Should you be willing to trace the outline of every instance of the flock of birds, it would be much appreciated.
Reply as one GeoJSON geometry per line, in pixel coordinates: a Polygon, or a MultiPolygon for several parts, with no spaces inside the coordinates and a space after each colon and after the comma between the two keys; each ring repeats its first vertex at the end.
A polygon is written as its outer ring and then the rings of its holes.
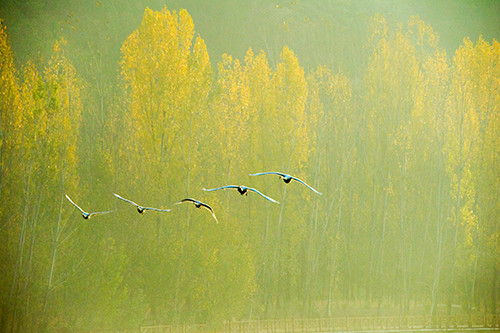
{"type": "MultiPolygon", "coordinates": [[[[224,189],[236,189],[242,195],[248,195],[249,191],[255,192],[264,198],[274,203],[279,204],[279,202],[253,188],[241,185],[227,185],[225,186],[209,189],[202,188],[205,191],[214,191],[224,189]]],[[[250,174],[250,176],[256,176],[272,174],[277,175],[287,184],[294,180],[304,185],[316,193],[321,195],[322,194],[298,178],[290,175],[278,172],[263,172],[261,173],[250,174]]],[[[146,211],[169,212],[171,209],[162,209],[151,207],[144,207],[131,200],[125,198],[115,193],[113,193],[115,197],[130,204],[134,205],[139,213],[142,214],[146,211]]],[[[173,204],[193,203],[196,208],[205,208],[211,213],[217,223],[218,221],[212,207],[207,204],[192,198],[185,198],[173,204]]],[[[94,216],[107,214],[115,211],[93,212],[90,213],[85,211],[80,207],[65,193],[66,198],[80,211],[84,219],[88,219],[94,216]]]]}

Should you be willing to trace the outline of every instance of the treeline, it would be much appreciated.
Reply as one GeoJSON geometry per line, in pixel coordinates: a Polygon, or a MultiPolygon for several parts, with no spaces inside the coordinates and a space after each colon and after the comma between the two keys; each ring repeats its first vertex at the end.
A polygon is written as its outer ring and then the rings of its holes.
{"type": "Polygon", "coordinates": [[[242,61],[228,55],[213,69],[203,39],[196,34],[188,11],[146,10],[140,26],[123,42],[119,77],[115,83],[103,80],[96,60],[93,81],[82,80],[66,55],[64,39],[55,44],[52,58],[43,65],[26,64],[21,70],[15,68],[5,26],[0,30],[0,111],[0,253],[0,325],[5,332],[36,331],[65,327],[81,330],[123,328],[148,324],[220,322],[230,319],[334,316],[353,303],[359,311],[391,309],[402,315],[422,310],[429,314],[450,313],[456,304],[464,311],[497,312],[499,295],[500,137],[500,43],[466,40],[452,57],[439,48],[437,32],[416,17],[394,27],[382,16],[372,17],[362,79],[353,81],[341,72],[321,66],[307,74],[292,50],[284,46],[277,66],[270,66],[265,53],[249,51],[242,61]],[[250,185],[281,202],[279,206],[251,193],[247,198],[230,191],[205,192],[201,189],[228,184],[250,185]],[[249,172],[282,171],[298,176],[322,192],[321,197],[296,182],[285,185],[277,176],[248,177],[249,172]],[[112,191],[148,206],[172,207],[172,212],[136,214],[135,208],[113,198],[112,191]],[[171,205],[184,197],[194,197],[212,205],[220,223],[207,212],[188,205],[171,205]],[[116,209],[115,213],[84,220],[64,196],[65,192],[89,212],[116,209]]]}

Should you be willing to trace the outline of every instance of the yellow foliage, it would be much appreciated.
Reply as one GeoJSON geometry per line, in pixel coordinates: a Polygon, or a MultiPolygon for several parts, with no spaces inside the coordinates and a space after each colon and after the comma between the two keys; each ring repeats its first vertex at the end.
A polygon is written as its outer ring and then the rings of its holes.
{"type": "MultiPolygon", "coordinates": [[[[0,150],[3,156],[10,155],[20,142],[15,132],[20,128],[22,120],[22,110],[20,109],[19,88],[10,44],[7,37],[7,33],[2,20],[0,20],[0,150]]],[[[9,157],[0,159],[0,173],[4,174],[5,162],[9,157]]]]}
{"type": "Polygon", "coordinates": [[[196,38],[193,46],[194,25],[188,12],[182,9],[179,13],[170,11],[165,7],[160,12],[146,8],[140,27],[129,36],[122,46],[123,57],[121,62],[122,74],[126,86],[129,90],[129,101],[131,119],[130,130],[134,138],[134,150],[140,152],[145,158],[144,162],[150,163],[154,160],[157,168],[168,159],[167,153],[176,146],[180,151],[188,149],[187,141],[178,146],[176,134],[184,131],[190,137],[192,118],[205,111],[201,106],[206,102],[212,73],[205,43],[200,37],[196,38]]]}
{"type": "Polygon", "coordinates": [[[307,85],[303,68],[299,64],[298,59],[294,53],[289,48],[285,46],[282,51],[280,58],[281,62],[277,66],[276,71],[272,78],[271,82],[273,91],[274,105],[270,116],[274,118],[274,125],[278,127],[274,129],[272,142],[278,143],[274,148],[274,157],[282,156],[278,160],[280,165],[276,166],[281,169],[291,169],[290,161],[294,161],[295,168],[300,170],[303,164],[307,160],[309,152],[309,139],[307,136],[307,122],[305,114],[305,106],[308,92],[307,85]]]}
{"type": "Polygon", "coordinates": [[[489,129],[498,127],[498,114],[500,110],[498,103],[500,97],[498,64],[500,57],[498,50],[498,44],[495,40],[491,45],[480,37],[475,46],[468,38],[464,39],[464,43],[456,52],[453,62],[450,91],[447,107],[448,130],[445,151],[448,158],[447,169],[452,179],[451,190],[451,195],[455,200],[455,207],[454,217],[457,223],[461,225],[466,248],[471,249],[476,248],[476,243],[488,238],[487,233],[495,232],[491,229],[493,218],[492,212],[499,210],[489,203],[485,204],[495,197],[495,193],[499,183],[498,178],[499,171],[498,166],[491,157],[497,155],[498,147],[498,129],[494,135],[489,129]],[[483,204],[477,207],[478,196],[483,204]],[[479,224],[479,216],[484,218],[479,224]],[[496,140],[497,144],[489,145],[496,140]],[[483,228],[478,227],[483,224],[483,228]]]}

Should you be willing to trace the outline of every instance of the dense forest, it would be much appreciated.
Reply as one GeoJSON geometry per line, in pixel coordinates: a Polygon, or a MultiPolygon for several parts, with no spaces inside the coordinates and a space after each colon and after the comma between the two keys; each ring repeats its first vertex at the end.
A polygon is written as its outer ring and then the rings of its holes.
{"type": "MultiPolygon", "coordinates": [[[[370,15],[350,38],[347,23],[324,20],[319,16],[297,17],[293,1],[267,9],[288,13],[278,29],[268,26],[260,31],[267,45],[233,56],[224,52],[211,58],[204,39],[188,10],[137,8],[143,18],[137,22],[121,16],[116,2],[97,1],[93,6],[108,13],[102,30],[98,18],[86,29],[79,29],[76,13],[66,12],[55,25],[75,35],[60,34],[49,25],[50,51],[41,47],[35,55],[14,44],[7,21],[0,25],[0,328],[4,332],[42,331],[66,327],[76,330],[117,329],[149,324],[186,323],[219,324],[225,320],[353,315],[498,313],[500,293],[500,43],[493,38],[463,39],[453,52],[441,45],[438,32],[416,15],[401,22],[382,14],[370,15]],[[281,203],[275,204],[254,193],[242,197],[235,190],[205,191],[201,190],[230,184],[251,186],[281,203]],[[296,181],[286,184],[276,175],[249,177],[251,173],[277,170],[297,176],[322,193],[317,194],[296,181]],[[172,211],[138,214],[134,207],[112,196],[114,192],[142,204],[172,211]],[[189,196],[211,205],[219,222],[206,210],[175,203],[189,196]],[[114,210],[87,220],[65,197],[65,193],[87,212],[114,210]],[[119,17],[136,25],[126,34],[111,22],[119,17]],[[328,44],[308,37],[319,31],[330,31],[328,44]],[[311,48],[296,53],[292,46],[309,42],[311,48]],[[95,43],[74,44],[91,33],[95,43]],[[301,54],[314,53],[302,66],[301,54]]],[[[38,43],[36,35],[26,35],[24,43],[38,43]]]]}

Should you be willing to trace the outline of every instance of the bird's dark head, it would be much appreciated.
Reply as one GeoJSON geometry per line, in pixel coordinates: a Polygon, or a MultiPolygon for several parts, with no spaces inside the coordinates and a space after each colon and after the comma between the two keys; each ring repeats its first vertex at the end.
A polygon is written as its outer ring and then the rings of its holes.
{"type": "Polygon", "coordinates": [[[138,213],[143,214],[144,210],[144,208],[142,207],[137,207],[137,209],[138,213]]]}
{"type": "Polygon", "coordinates": [[[200,208],[201,207],[201,203],[199,202],[194,202],[194,204],[196,208],[200,208]]]}
{"type": "Polygon", "coordinates": [[[243,194],[247,195],[247,189],[241,186],[238,186],[237,191],[238,189],[238,191],[241,195],[245,195],[243,194]]]}
{"type": "Polygon", "coordinates": [[[289,182],[293,179],[291,177],[287,176],[281,176],[281,177],[285,183],[288,183],[286,184],[291,183],[289,182]]]}
{"type": "Polygon", "coordinates": [[[88,218],[89,220],[90,214],[84,213],[83,214],[82,212],[82,217],[87,220],[88,218]]]}

